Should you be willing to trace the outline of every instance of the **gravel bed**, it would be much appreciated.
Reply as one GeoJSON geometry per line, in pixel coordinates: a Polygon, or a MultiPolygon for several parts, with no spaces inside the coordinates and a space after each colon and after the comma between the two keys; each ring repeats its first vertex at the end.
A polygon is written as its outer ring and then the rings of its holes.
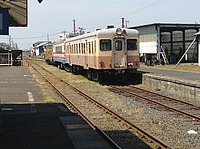
{"type": "MultiPolygon", "coordinates": [[[[188,118],[183,117],[172,112],[166,109],[160,108],[154,105],[135,99],[117,94],[109,91],[109,86],[105,85],[100,85],[98,82],[90,81],[82,76],[80,75],[74,75],[63,70],[58,70],[55,66],[50,66],[40,62],[42,66],[45,65],[45,68],[62,78],[74,86],[80,89],[85,93],[94,98],[99,102],[100,102],[111,109],[135,124],[137,124],[139,127],[148,131],[168,144],[174,148],[179,149],[196,149],[200,148],[200,122],[194,121],[188,118]],[[189,133],[187,132],[191,130],[195,130],[195,134],[189,133]]],[[[73,98],[77,98],[72,94],[68,96],[70,96],[73,98]]]]}

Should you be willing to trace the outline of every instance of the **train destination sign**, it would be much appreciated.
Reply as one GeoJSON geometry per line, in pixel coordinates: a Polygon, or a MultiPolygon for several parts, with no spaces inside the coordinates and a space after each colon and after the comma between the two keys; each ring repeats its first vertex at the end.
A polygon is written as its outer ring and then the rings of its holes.
{"type": "Polygon", "coordinates": [[[9,10],[9,18],[8,16],[9,22],[9,26],[18,27],[26,27],[27,25],[27,0],[0,0],[0,8],[8,8],[9,10]]]}
{"type": "Polygon", "coordinates": [[[9,24],[8,15],[9,17],[8,13],[9,9],[7,8],[0,8],[0,35],[8,35],[9,33],[9,24]]]}

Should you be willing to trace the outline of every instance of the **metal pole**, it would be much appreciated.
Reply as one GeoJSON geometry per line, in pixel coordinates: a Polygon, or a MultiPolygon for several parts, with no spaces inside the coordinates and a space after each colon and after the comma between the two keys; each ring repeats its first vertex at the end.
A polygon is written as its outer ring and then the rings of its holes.
{"type": "Polygon", "coordinates": [[[126,20],[125,22],[126,26],[125,28],[128,28],[128,23],[130,22],[126,20]]]}
{"type": "Polygon", "coordinates": [[[0,100],[0,112],[2,110],[2,106],[1,97],[0,100]]]}
{"type": "Polygon", "coordinates": [[[76,30],[75,21],[77,20],[73,19],[73,25],[74,37],[76,36],[76,30]]]}
{"type": "Polygon", "coordinates": [[[124,24],[125,18],[122,18],[122,28],[124,28],[124,24]]]}
{"type": "Polygon", "coordinates": [[[47,40],[49,44],[50,39],[49,38],[49,34],[47,32],[47,40]]]}
{"type": "Polygon", "coordinates": [[[157,27],[157,45],[158,43],[157,50],[157,58],[159,61],[160,63],[161,57],[160,58],[161,50],[161,32],[159,24],[157,27]]]}
{"type": "Polygon", "coordinates": [[[188,51],[195,41],[196,40],[196,36],[194,39],[187,49],[183,55],[177,63],[175,67],[177,67],[181,61],[188,51]]]}
{"type": "Polygon", "coordinates": [[[198,55],[198,66],[200,66],[200,36],[197,36],[197,47],[198,53],[197,51],[198,55]]]}

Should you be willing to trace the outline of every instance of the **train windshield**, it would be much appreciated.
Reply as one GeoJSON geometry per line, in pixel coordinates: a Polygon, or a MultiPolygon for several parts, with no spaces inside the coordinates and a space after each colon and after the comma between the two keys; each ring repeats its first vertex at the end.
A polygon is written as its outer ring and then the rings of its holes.
{"type": "Polygon", "coordinates": [[[100,50],[103,51],[110,51],[111,49],[111,40],[109,39],[102,39],[104,40],[100,40],[100,50]]]}
{"type": "Polygon", "coordinates": [[[118,51],[122,51],[122,41],[121,40],[117,40],[115,43],[116,45],[115,46],[115,50],[118,51]]]}
{"type": "Polygon", "coordinates": [[[127,49],[128,51],[137,50],[137,39],[127,39],[127,49]]]}

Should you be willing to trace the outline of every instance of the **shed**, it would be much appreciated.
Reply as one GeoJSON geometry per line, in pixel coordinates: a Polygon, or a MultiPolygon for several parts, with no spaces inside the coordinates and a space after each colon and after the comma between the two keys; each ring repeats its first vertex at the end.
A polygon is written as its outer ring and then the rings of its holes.
{"type": "MultiPolygon", "coordinates": [[[[154,23],[152,24],[143,25],[139,26],[131,27],[129,28],[138,30],[140,34],[140,39],[139,37],[140,43],[140,51],[141,61],[145,62],[145,63],[149,62],[152,63],[154,58],[159,63],[163,62],[168,63],[176,63],[181,57],[192,42],[195,39],[194,34],[198,32],[200,28],[200,24],[196,24],[166,23],[154,23]]],[[[192,62],[196,63],[198,60],[198,40],[195,41],[195,42],[187,53],[182,61],[183,62],[192,62]]]]}
{"type": "Polygon", "coordinates": [[[44,47],[42,47],[48,43],[50,42],[47,41],[40,41],[33,44],[33,51],[32,52],[34,56],[38,56],[42,54],[44,51],[44,47]]]}

